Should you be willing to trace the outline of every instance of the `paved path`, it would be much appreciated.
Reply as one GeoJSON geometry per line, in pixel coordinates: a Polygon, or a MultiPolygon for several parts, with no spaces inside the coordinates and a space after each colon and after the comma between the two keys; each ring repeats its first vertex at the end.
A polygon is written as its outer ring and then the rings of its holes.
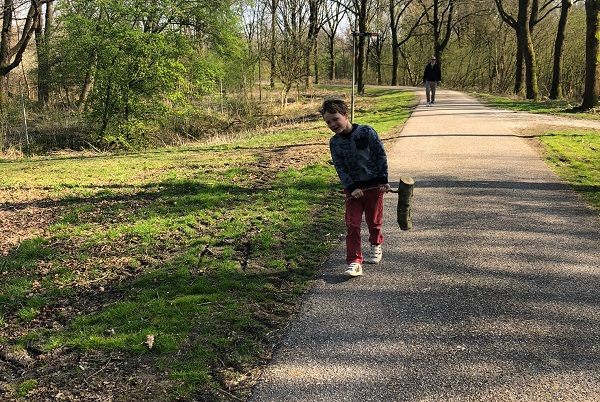
{"type": "Polygon", "coordinates": [[[248,401],[256,402],[331,401],[600,401],[600,217],[564,186],[522,138],[515,136],[505,118],[460,93],[440,89],[436,106],[428,108],[421,102],[395,142],[386,143],[393,181],[405,173],[415,178],[413,231],[400,231],[395,221],[396,194],[386,195],[384,261],[378,266],[365,266],[365,276],[348,280],[341,276],[344,258],[343,246],[331,257],[272,361],[248,401]]]}

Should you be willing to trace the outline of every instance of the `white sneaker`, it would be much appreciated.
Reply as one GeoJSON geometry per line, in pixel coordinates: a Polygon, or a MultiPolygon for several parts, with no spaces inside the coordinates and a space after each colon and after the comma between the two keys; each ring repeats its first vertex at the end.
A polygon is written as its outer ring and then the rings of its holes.
{"type": "Polygon", "coordinates": [[[431,103],[427,102],[426,106],[429,107],[431,106],[431,103]]]}
{"type": "Polygon", "coordinates": [[[364,262],[372,264],[376,264],[380,262],[382,258],[382,249],[381,245],[375,245],[371,244],[368,257],[364,260],[364,262]]]}
{"type": "Polygon", "coordinates": [[[354,262],[356,263],[351,263],[346,267],[348,268],[344,271],[344,275],[347,276],[353,277],[360,276],[363,274],[362,269],[362,265],[358,263],[354,262]]]}

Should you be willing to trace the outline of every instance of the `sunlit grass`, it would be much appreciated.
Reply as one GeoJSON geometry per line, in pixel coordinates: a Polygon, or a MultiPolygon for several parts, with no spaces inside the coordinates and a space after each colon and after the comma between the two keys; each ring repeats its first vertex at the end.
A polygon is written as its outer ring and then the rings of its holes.
{"type": "Polygon", "coordinates": [[[557,173],[568,183],[581,193],[584,198],[600,212],[600,133],[583,131],[565,131],[547,133],[539,138],[544,146],[546,158],[554,166],[557,173]]]}

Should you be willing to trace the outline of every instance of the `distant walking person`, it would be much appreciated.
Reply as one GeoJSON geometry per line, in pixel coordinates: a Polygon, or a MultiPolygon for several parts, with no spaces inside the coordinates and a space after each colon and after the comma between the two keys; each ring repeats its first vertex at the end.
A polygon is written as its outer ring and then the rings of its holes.
{"type": "Polygon", "coordinates": [[[430,62],[426,65],[423,77],[423,82],[425,85],[426,90],[427,106],[431,106],[435,103],[435,99],[436,87],[441,81],[441,70],[439,66],[436,62],[436,57],[432,55],[430,62]]]}
{"type": "Polygon", "coordinates": [[[347,265],[344,275],[353,277],[362,275],[363,256],[361,246],[361,226],[363,213],[369,232],[370,251],[363,262],[375,264],[379,263],[382,257],[383,194],[389,191],[387,157],[382,143],[376,131],[368,125],[353,124],[349,119],[348,106],[342,99],[326,99],[323,103],[320,112],[329,129],[335,134],[330,140],[330,148],[333,164],[343,186],[346,195],[345,212],[346,234],[346,261],[347,265]]]}

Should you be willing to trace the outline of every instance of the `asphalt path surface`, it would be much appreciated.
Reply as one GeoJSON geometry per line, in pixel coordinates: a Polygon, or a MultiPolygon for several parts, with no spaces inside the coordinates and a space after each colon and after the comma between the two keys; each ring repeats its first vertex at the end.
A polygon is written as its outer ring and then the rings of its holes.
{"type": "Polygon", "coordinates": [[[412,231],[401,231],[396,222],[397,194],[385,195],[383,262],[377,265],[364,265],[364,276],[350,279],[341,276],[345,266],[343,241],[322,269],[321,274],[248,400],[252,402],[278,401],[600,401],[600,216],[559,180],[526,140],[513,132],[510,114],[483,106],[475,100],[458,92],[439,90],[435,107],[426,107],[423,99],[396,138],[385,142],[389,160],[391,187],[396,188],[400,175],[411,175],[415,180],[412,231]]]}

